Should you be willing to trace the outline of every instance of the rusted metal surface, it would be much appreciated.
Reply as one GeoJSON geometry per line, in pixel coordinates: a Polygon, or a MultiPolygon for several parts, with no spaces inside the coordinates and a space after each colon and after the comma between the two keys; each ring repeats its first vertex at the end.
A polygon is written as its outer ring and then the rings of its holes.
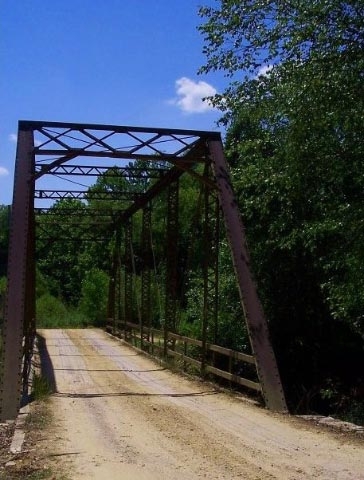
{"type": "MultiPolygon", "coordinates": [[[[143,327],[145,326],[150,329],[151,325],[151,270],[153,266],[151,246],[151,223],[152,219],[151,214],[151,206],[147,205],[143,210],[142,221],[142,232],[141,245],[142,253],[141,292],[141,330],[143,333],[143,327]]],[[[143,348],[143,334],[141,337],[142,346],[143,348]]],[[[145,340],[149,341],[149,334],[145,340]]]]}
{"type": "Polygon", "coordinates": [[[124,237],[125,246],[124,259],[125,270],[124,281],[125,292],[124,295],[124,317],[125,323],[133,321],[133,304],[132,306],[133,298],[133,262],[132,239],[133,236],[132,231],[132,223],[130,218],[125,224],[124,237]]]}
{"type": "Polygon", "coordinates": [[[164,267],[166,272],[165,337],[166,349],[170,333],[176,330],[177,314],[177,294],[180,289],[178,246],[179,241],[178,222],[178,183],[181,175],[189,175],[203,191],[203,236],[205,260],[202,267],[204,288],[203,313],[204,321],[204,351],[216,337],[218,298],[219,198],[231,248],[243,306],[246,312],[250,337],[263,394],[270,409],[284,411],[286,406],[267,326],[251,275],[243,228],[224,159],[220,135],[214,132],[104,125],[46,122],[20,121],[9,252],[8,289],[5,311],[2,381],[0,396],[1,419],[13,418],[18,409],[22,378],[25,386],[29,365],[29,356],[35,327],[34,262],[34,244],[37,230],[42,229],[45,248],[55,241],[79,242],[84,241],[106,241],[116,234],[120,235],[116,243],[110,272],[113,281],[110,285],[108,318],[112,318],[113,328],[119,327],[135,320],[133,281],[135,270],[132,227],[134,214],[143,210],[143,220],[141,246],[144,268],[138,267],[142,282],[139,317],[142,331],[150,325],[151,251],[151,236],[152,222],[149,206],[161,194],[168,198],[168,211],[166,221],[166,255],[164,267]],[[96,189],[91,192],[81,178],[104,176],[140,182],[140,189],[136,192],[96,189]],[[78,222],[81,215],[87,215],[88,229],[83,235],[65,236],[60,227],[57,237],[43,235],[50,225],[70,225],[78,222]],[[52,176],[57,178],[57,188],[50,189],[47,182],[52,176]],[[145,169],[126,163],[145,160],[145,169]],[[61,209],[50,208],[60,201],[64,202],[61,209]],[[122,262],[120,250],[122,241],[124,252],[122,262]]]}
{"type": "MultiPolygon", "coordinates": [[[[219,235],[219,205],[217,196],[215,190],[213,190],[206,184],[203,191],[204,200],[203,231],[203,263],[202,267],[203,279],[203,300],[202,323],[202,375],[206,373],[205,368],[208,359],[207,342],[211,342],[216,343],[218,315],[218,285],[219,235]]],[[[206,164],[205,171],[205,175],[211,177],[211,168],[209,164],[206,164]]]]}
{"type": "MultiPolygon", "coordinates": [[[[25,308],[23,326],[23,364],[22,381],[23,395],[24,399],[28,395],[29,385],[29,378],[31,367],[31,363],[36,327],[35,321],[36,315],[35,285],[36,281],[35,258],[35,224],[33,207],[29,211],[28,242],[26,256],[26,276],[25,299],[25,308]]],[[[32,194],[30,200],[30,207],[33,201],[32,194]]]]}
{"type": "Polygon", "coordinates": [[[101,166],[79,165],[65,165],[65,164],[57,166],[49,170],[47,165],[41,163],[35,165],[35,169],[36,175],[40,174],[41,175],[46,174],[60,176],[80,176],[97,177],[106,174],[108,178],[118,178],[122,176],[126,178],[145,178],[146,174],[150,178],[159,178],[168,171],[168,169],[160,168],[136,168],[130,169],[130,167],[113,167],[101,166]]]}
{"type": "Polygon", "coordinates": [[[77,199],[100,200],[134,200],[141,196],[141,194],[128,192],[118,192],[96,191],[74,190],[67,189],[69,190],[35,190],[35,198],[44,200],[53,199],[57,200],[62,199],[77,199]]]}
{"type": "Polygon", "coordinates": [[[107,318],[111,320],[112,328],[112,332],[114,333],[116,329],[117,312],[117,290],[119,287],[118,283],[119,271],[119,259],[121,243],[120,234],[119,228],[115,233],[115,243],[112,256],[109,277],[108,295],[107,308],[107,318]]]}
{"type": "Polygon", "coordinates": [[[176,328],[177,304],[178,272],[177,274],[178,262],[178,231],[179,223],[178,216],[179,184],[177,180],[169,185],[168,194],[166,240],[166,283],[165,285],[166,291],[164,327],[165,349],[165,355],[166,355],[168,332],[175,332],[176,328]]]}
{"type": "MultiPolygon", "coordinates": [[[[55,210],[54,208],[46,207],[43,208],[37,207],[33,209],[36,215],[39,215],[38,219],[43,218],[60,217],[65,217],[80,216],[80,209],[72,208],[67,208],[60,210],[55,210]]],[[[97,209],[89,207],[81,211],[82,215],[88,217],[105,217],[112,218],[115,212],[114,208],[113,210],[109,207],[97,209]]],[[[68,219],[63,218],[62,222],[68,219]]]]}
{"type": "MultiPolygon", "coordinates": [[[[8,284],[3,331],[3,343],[1,367],[2,379],[0,394],[0,421],[16,418],[20,403],[22,363],[23,357],[23,338],[24,330],[28,331],[32,321],[26,314],[32,315],[32,307],[34,295],[33,272],[28,270],[31,265],[31,261],[28,257],[31,253],[33,242],[32,216],[34,184],[32,180],[34,160],[33,153],[33,137],[32,132],[19,130],[15,172],[15,177],[8,256],[8,284]]],[[[29,345],[28,339],[25,346],[29,345]]]]}
{"type": "Polygon", "coordinates": [[[214,171],[219,191],[219,196],[231,250],[242,303],[245,311],[246,319],[252,347],[255,356],[258,375],[262,386],[262,391],[268,408],[275,411],[287,411],[287,407],[274,352],[270,341],[268,327],[250,270],[250,262],[243,225],[238,207],[233,191],[221,143],[220,141],[210,140],[209,144],[214,171]]]}
{"type": "Polygon", "coordinates": [[[33,129],[38,139],[35,155],[52,156],[57,157],[44,168],[42,174],[59,166],[78,156],[105,158],[143,159],[157,162],[186,156],[189,152],[193,150],[200,141],[217,134],[210,132],[168,129],[103,125],[92,125],[51,122],[31,122],[23,121],[24,128],[33,129]]]}

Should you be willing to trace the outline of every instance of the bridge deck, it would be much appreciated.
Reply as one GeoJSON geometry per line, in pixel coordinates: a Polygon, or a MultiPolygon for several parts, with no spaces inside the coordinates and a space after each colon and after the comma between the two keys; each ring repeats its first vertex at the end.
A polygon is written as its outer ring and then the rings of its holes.
{"type": "Polygon", "coordinates": [[[167,370],[99,330],[41,330],[53,369],[56,390],[51,399],[51,404],[54,414],[54,424],[47,434],[46,451],[71,468],[73,479],[163,479],[198,479],[202,477],[218,479],[242,478],[247,479],[300,479],[315,478],[335,480],[363,479],[362,466],[363,450],[350,444],[344,444],[332,434],[309,429],[295,418],[267,412],[243,399],[217,392],[211,385],[188,380],[167,370]]]}

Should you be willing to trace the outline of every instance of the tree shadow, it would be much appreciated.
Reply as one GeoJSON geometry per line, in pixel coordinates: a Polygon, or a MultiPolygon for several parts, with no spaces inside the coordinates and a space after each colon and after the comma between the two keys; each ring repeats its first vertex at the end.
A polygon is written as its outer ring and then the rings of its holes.
{"type": "Polygon", "coordinates": [[[220,392],[214,389],[212,390],[199,392],[177,393],[158,393],[136,392],[131,392],[97,393],[77,393],[55,392],[54,396],[58,397],[69,398],[78,398],[83,399],[94,398],[117,397],[127,397],[131,396],[142,397],[160,397],[183,398],[214,395],[220,392]]]}

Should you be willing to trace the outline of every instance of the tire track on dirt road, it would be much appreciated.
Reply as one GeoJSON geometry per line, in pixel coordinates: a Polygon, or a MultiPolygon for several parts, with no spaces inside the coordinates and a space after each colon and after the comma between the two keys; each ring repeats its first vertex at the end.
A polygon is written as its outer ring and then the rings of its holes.
{"type": "Polygon", "coordinates": [[[363,480],[363,446],[323,431],[303,426],[294,418],[273,414],[243,401],[215,391],[210,385],[190,380],[166,370],[121,342],[96,329],[83,330],[42,330],[54,369],[57,391],[52,398],[55,428],[49,431],[48,451],[65,460],[72,479],[91,478],[104,479],[198,479],[202,478],[260,480],[270,479],[295,480],[313,479],[334,480],[363,480]]]}

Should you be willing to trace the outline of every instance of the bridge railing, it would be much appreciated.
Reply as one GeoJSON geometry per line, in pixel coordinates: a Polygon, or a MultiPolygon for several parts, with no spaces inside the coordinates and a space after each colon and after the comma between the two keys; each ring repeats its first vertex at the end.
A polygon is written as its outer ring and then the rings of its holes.
{"type": "Polygon", "coordinates": [[[186,371],[206,377],[208,374],[261,393],[261,385],[254,380],[243,377],[244,373],[248,374],[256,370],[249,365],[255,366],[255,360],[253,356],[210,343],[205,344],[200,340],[167,331],[167,347],[164,343],[165,332],[155,328],[141,327],[140,325],[128,322],[115,324],[112,319],[108,319],[106,330],[113,335],[123,339],[130,344],[155,357],[163,358],[169,362],[173,361],[173,368],[186,371]]]}

